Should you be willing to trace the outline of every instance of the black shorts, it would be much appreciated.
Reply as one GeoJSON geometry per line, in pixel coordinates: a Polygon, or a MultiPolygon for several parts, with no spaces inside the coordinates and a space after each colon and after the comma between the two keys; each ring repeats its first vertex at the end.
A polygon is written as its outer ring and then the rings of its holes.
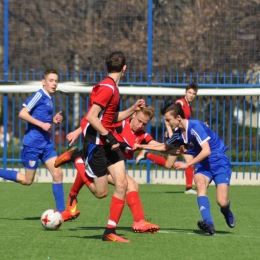
{"type": "Polygon", "coordinates": [[[101,177],[107,174],[108,173],[107,168],[108,167],[122,160],[126,160],[123,154],[119,149],[116,151],[111,150],[111,146],[109,145],[99,145],[91,143],[85,143],[84,148],[85,149],[87,150],[86,155],[86,168],[87,174],[91,177],[95,178],[97,177],[101,177]]]}

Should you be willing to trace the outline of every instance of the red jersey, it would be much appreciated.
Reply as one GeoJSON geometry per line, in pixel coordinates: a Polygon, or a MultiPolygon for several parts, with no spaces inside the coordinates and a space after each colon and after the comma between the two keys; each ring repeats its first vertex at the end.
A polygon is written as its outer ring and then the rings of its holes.
{"type": "MultiPolygon", "coordinates": [[[[102,109],[98,116],[100,121],[104,128],[111,132],[115,131],[114,130],[113,123],[114,114],[118,111],[120,97],[119,90],[115,82],[111,77],[106,78],[98,84],[94,86],[91,92],[88,110],[90,110],[93,104],[99,105],[102,109]]],[[[97,144],[102,145],[106,144],[105,140],[100,135],[89,123],[86,118],[87,114],[82,118],[81,123],[80,123],[83,135],[86,137],[86,141],[97,144]]]]}
{"type": "Polygon", "coordinates": [[[192,109],[191,105],[187,102],[185,98],[184,97],[179,99],[174,103],[179,104],[181,104],[182,108],[184,113],[185,119],[190,119],[192,114],[192,109]]]}
{"type": "Polygon", "coordinates": [[[127,143],[127,147],[123,150],[122,148],[122,151],[126,159],[133,159],[133,157],[135,150],[132,149],[135,143],[140,144],[147,144],[152,140],[154,140],[152,136],[149,134],[143,131],[134,132],[131,130],[130,123],[131,119],[129,118],[120,122],[115,125],[115,132],[113,132],[114,137],[118,140],[119,143],[127,143]]]}

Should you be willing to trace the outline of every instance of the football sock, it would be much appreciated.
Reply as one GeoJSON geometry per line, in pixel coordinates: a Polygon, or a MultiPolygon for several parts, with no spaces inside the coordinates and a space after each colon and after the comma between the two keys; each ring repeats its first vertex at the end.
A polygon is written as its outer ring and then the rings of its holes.
{"type": "Polygon", "coordinates": [[[56,207],[59,212],[61,212],[65,210],[65,203],[64,196],[63,183],[53,183],[52,186],[52,188],[56,204],[56,207]]]}
{"type": "Polygon", "coordinates": [[[198,204],[199,208],[203,221],[211,222],[213,225],[213,220],[211,216],[210,209],[210,204],[209,200],[207,196],[199,196],[197,199],[198,204]]]}
{"type": "Polygon", "coordinates": [[[135,222],[139,222],[140,220],[144,220],[145,218],[143,209],[142,204],[142,203],[139,197],[139,193],[137,191],[133,191],[126,194],[126,202],[129,207],[131,211],[135,222]]]}
{"type": "Polygon", "coordinates": [[[83,159],[80,157],[79,157],[74,160],[74,164],[83,181],[84,183],[85,175],[86,175],[85,170],[85,165],[83,159]]]}
{"type": "Polygon", "coordinates": [[[77,171],[76,177],[72,186],[70,190],[70,196],[77,196],[79,192],[84,185],[84,183],[79,173],[77,171]]]}
{"type": "Polygon", "coordinates": [[[193,166],[191,166],[185,169],[186,183],[186,190],[191,189],[192,189],[193,177],[194,173],[193,175],[193,166]]]}
{"type": "Polygon", "coordinates": [[[122,213],[124,206],[124,200],[122,200],[114,196],[112,196],[112,198],[110,206],[110,214],[107,226],[105,227],[108,228],[114,228],[115,230],[117,223],[118,223],[122,213]]]}
{"type": "Polygon", "coordinates": [[[165,167],[166,161],[167,161],[164,157],[156,155],[151,153],[147,153],[146,156],[146,158],[157,164],[165,167]]]}
{"type": "Polygon", "coordinates": [[[2,179],[10,180],[16,182],[17,182],[17,177],[18,171],[10,170],[0,169],[0,177],[4,178],[2,179]]]}

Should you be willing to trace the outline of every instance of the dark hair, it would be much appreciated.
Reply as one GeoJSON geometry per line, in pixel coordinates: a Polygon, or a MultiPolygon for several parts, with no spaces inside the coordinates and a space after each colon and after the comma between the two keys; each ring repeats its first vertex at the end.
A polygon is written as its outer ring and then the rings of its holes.
{"type": "Polygon", "coordinates": [[[58,72],[54,69],[48,69],[44,72],[43,77],[44,80],[46,75],[47,76],[49,74],[56,74],[59,78],[59,76],[58,72]]]}
{"type": "Polygon", "coordinates": [[[117,72],[121,72],[123,68],[126,63],[126,60],[124,55],[123,52],[119,51],[113,51],[115,52],[111,52],[106,58],[106,65],[108,73],[117,72]]]}
{"type": "Polygon", "coordinates": [[[197,93],[199,87],[198,86],[196,83],[193,82],[191,83],[186,87],[186,91],[190,89],[192,89],[197,93]]]}
{"type": "Polygon", "coordinates": [[[181,104],[170,103],[168,104],[164,107],[161,109],[161,113],[163,116],[168,112],[170,111],[172,113],[169,113],[175,117],[177,117],[179,114],[181,117],[181,118],[185,119],[184,113],[182,108],[181,104]]]}

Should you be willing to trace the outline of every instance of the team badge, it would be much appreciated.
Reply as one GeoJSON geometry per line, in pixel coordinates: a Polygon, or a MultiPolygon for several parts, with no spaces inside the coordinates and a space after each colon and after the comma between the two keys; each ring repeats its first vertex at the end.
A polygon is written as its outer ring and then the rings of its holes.
{"type": "Polygon", "coordinates": [[[31,161],[30,159],[29,164],[32,168],[36,163],[36,161],[31,161]]]}
{"type": "Polygon", "coordinates": [[[135,143],[138,143],[139,139],[137,137],[135,140],[135,143]]]}

